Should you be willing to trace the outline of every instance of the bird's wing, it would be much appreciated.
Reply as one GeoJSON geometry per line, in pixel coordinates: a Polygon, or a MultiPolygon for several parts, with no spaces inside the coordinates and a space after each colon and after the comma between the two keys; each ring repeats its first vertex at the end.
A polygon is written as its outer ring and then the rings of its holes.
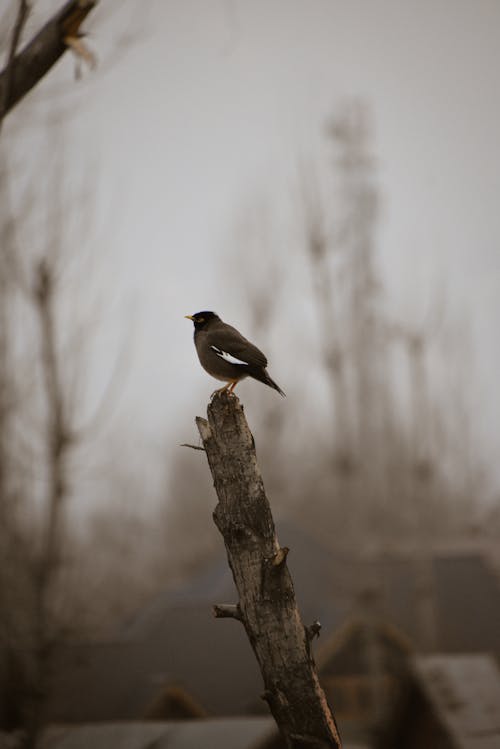
{"type": "Polygon", "coordinates": [[[263,368],[267,367],[267,358],[259,349],[240,334],[236,329],[224,323],[224,327],[208,332],[207,338],[207,342],[217,354],[228,361],[235,363],[240,363],[263,368]]]}

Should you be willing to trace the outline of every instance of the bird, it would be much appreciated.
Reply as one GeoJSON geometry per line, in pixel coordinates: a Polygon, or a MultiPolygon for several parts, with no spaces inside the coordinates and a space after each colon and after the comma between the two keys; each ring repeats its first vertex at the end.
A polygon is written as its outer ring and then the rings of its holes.
{"type": "Polygon", "coordinates": [[[248,340],[234,327],[226,323],[213,311],[202,311],[184,317],[194,322],[194,341],[199,360],[203,368],[213,377],[226,383],[223,387],[216,390],[212,393],[212,397],[225,392],[232,394],[238,382],[247,377],[255,379],[276,390],[281,396],[285,396],[284,392],[272,379],[266,370],[267,364],[267,359],[263,352],[248,340]]]}

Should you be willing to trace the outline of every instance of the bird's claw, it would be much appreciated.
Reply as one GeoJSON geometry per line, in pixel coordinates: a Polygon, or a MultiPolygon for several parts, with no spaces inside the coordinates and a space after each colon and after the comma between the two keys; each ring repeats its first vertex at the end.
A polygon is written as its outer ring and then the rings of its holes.
{"type": "Polygon", "coordinates": [[[238,399],[238,395],[232,391],[228,390],[230,389],[217,389],[211,393],[210,397],[210,401],[211,401],[216,397],[220,397],[224,395],[228,397],[230,397],[238,399]]]}
{"type": "Polygon", "coordinates": [[[219,396],[223,394],[228,392],[227,388],[218,388],[211,393],[210,400],[214,400],[212,399],[216,396],[219,396]]]}

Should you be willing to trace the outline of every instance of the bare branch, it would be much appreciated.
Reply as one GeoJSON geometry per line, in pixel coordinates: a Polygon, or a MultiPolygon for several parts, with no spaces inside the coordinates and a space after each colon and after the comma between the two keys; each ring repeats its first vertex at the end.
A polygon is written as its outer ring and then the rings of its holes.
{"type": "Polygon", "coordinates": [[[3,88],[0,88],[0,129],[5,114],[7,110],[7,103],[11,95],[14,69],[14,60],[17,50],[23,29],[30,11],[30,8],[26,0],[20,0],[19,2],[17,15],[12,32],[5,71],[5,82],[3,88]]]}
{"type": "Polygon", "coordinates": [[[287,556],[289,552],[289,548],[285,546],[286,547],[279,548],[272,560],[272,565],[275,567],[280,567],[285,563],[287,556]]]}
{"type": "Polygon", "coordinates": [[[203,451],[205,451],[205,448],[197,445],[194,445],[186,443],[181,443],[179,446],[190,448],[194,450],[203,451]]]}
{"type": "Polygon", "coordinates": [[[239,605],[240,604],[215,604],[213,607],[213,613],[215,618],[233,618],[239,621],[242,621],[241,611],[239,605]]]}
{"type": "Polygon", "coordinates": [[[68,0],[62,7],[42,28],[19,54],[15,54],[16,49],[29,7],[26,2],[21,2],[11,44],[12,57],[0,75],[0,120],[7,115],[24,96],[41,80],[68,48],[70,41],[74,49],[74,40],[80,38],[80,27],[87,15],[97,5],[97,0],[68,0]]]}

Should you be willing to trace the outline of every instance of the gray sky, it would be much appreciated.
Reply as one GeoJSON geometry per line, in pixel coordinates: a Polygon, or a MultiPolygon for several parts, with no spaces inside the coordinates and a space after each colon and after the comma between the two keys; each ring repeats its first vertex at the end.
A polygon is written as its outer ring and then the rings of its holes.
{"type": "MultiPolygon", "coordinates": [[[[190,424],[194,415],[203,411],[212,383],[195,361],[191,326],[182,315],[210,307],[244,330],[249,318],[237,276],[229,279],[224,267],[238,218],[253,201],[267,200],[277,216],[290,210],[299,159],[325,160],[324,124],[345,97],[362,97],[371,107],[374,129],[373,147],[383,201],[378,237],[380,267],[394,316],[420,325],[437,289],[444,288],[450,318],[468,321],[476,360],[463,363],[471,372],[477,429],[489,463],[495,461],[500,439],[500,400],[496,392],[499,366],[500,182],[500,4],[495,0],[425,0],[419,3],[396,0],[233,1],[221,0],[122,2],[107,2],[89,19],[90,43],[101,61],[97,70],[75,85],[72,62],[67,55],[52,78],[30,98],[42,102],[48,85],[58,84],[58,96],[74,108],[67,141],[76,163],[92,165],[98,214],[86,237],[96,258],[100,286],[112,292],[102,320],[102,369],[95,376],[97,382],[106,379],[106,369],[125,337],[134,340],[128,376],[117,419],[124,424],[132,424],[147,444],[161,446],[171,422],[190,424]],[[131,44],[123,48],[124,33],[132,36],[131,44]]],[[[301,259],[291,252],[290,269],[298,295],[310,292],[301,259]]],[[[272,375],[286,389],[286,368],[268,349],[272,375]]],[[[286,326],[293,299],[284,298],[276,311],[276,327],[286,326]]],[[[7,123],[10,133],[37,102],[27,101],[7,123]]],[[[276,395],[263,389],[262,399],[276,395]]]]}

